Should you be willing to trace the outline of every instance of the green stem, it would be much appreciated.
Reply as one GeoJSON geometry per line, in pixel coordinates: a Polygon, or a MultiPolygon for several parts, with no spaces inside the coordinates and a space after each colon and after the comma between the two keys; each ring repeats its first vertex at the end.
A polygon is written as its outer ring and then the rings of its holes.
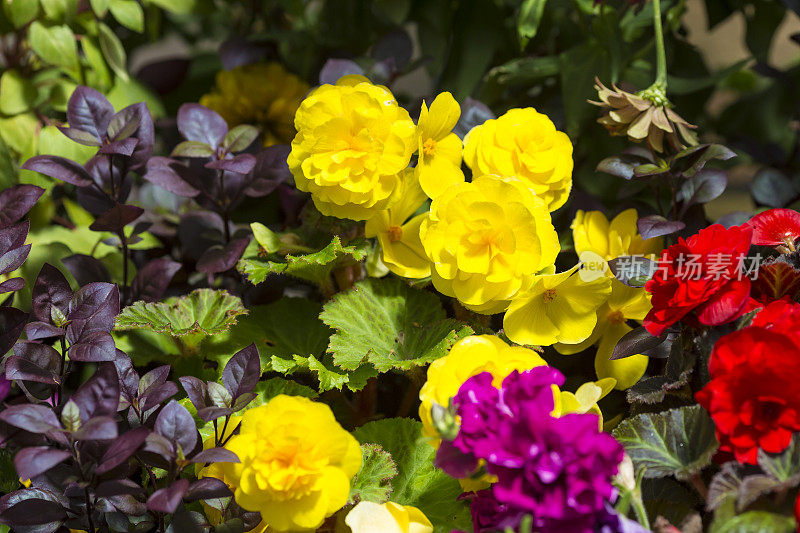
{"type": "Polygon", "coordinates": [[[666,91],[667,83],[667,72],[666,57],[663,34],[661,15],[660,0],[652,0],[653,12],[654,10],[653,18],[657,59],[657,75],[654,85],[661,89],[662,91],[666,91]]]}
{"type": "Polygon", "coordinates": [[[633,510],[637,520],[644,528],[648,530],[650,529],[650,525],[646,509],[640,496],[635,495],[632,499],[632,504],[633,510]]]}

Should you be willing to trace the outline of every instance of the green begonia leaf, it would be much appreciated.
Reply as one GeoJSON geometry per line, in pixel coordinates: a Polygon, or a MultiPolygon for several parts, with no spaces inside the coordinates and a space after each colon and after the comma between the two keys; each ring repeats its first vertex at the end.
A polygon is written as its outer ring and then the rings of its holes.
{"type": "Polygon", "coordinates": [[[366,362],[370,363],[380,372],[396,369],[406,369],[427,364],[443,356],[456,341],[472,333],[471,328],[447,317],[436,295],[426,291],[413,289],[398,279],[369,279],[358,283],[349,291],[337,295],[325,305],[320,318],[337,331],[331,337],[329,349],[337,366],[346,369],[354,369],[366,362]]]}
{"type": "Polygon", "coordinates": [[[361,444],[362,454],[362,466],[352,481],[349,500],[352,503],[363,501],[382,503],[388,502],[393,489],[390,482],[398,473],[397,467],[390,455],[379,444],[361,444]]]}
{"type": "Polygon", "coordinates": [[[712,456],[718,447],[714,424],[706,411],[698,405],[693,405],[656,413],[641,414],[621,422],[612,433],[623,446],[633,461],[637,470],[644,469],[644,478],[657,478],[673,475],[682,480],[686,480],[709,464],[712,456]]]}

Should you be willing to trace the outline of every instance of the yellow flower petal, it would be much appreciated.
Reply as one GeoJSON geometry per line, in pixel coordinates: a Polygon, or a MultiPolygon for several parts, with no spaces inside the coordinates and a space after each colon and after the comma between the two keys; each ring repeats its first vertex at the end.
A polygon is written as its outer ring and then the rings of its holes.
{"type": "Polygon", "coordinates": [[[617,380],[615,388],[619,390],[624,390],[629,388],[639,381],[644,374],[649,362],[649,357],[639,354],[619,360],[610,360],[614,348],[621,337],[633,328],[624,324],[611,324],[599,343],[595,361],[595,368],[598,378],[613,378],[617,380]]]}
{"type": "Polygon", "coordinates": [[[421,113],[418,125],[420,137],[423,141],[428,138],[439,141],[450,133],[460,117],[460,107],[450,92],[443,92],[438,95],[428,109],[424,107],[421,113]]]}

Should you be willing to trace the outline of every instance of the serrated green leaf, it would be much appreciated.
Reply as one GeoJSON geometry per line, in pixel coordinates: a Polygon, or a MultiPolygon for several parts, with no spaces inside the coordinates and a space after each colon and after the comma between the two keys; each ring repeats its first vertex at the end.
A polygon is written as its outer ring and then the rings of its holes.
{"type": "Polygon", "coordinates": [[[758,464],[764,472],[777,481],[784,482],[800,475],[800,438],[795,434],[789,447],[783,452],[779,454],[769,454],[760,449],[758,451],[758,464]]]}
{"type": "Polygon", "coordinates": [[[362,456],[362,465],[352,482],[349,498],[350,503],[365,501],[382,504],[388,501],[393,489],[390,482],[398,473],[397,467],[390,455],[379,444],[361,444],[362,456]]]}
{"type": "Polygon", "coordinates": [[[25,78],[15,69],[11,69],[5,71],[0,78],[0,107],[0,112],[9,115],[15,115],[26,111],[31,108],[37,96],[37,90],[31,81],[25,78]]]}
{"type": "Polygon", "coordinates": [[[623,446],[633,461],[637,471],[644,468],[644,478],[657,478],[673,475],[682,480],[686,480],[709,464],[712,456],[718,448],[714,424],[706,411],[698,405],[677,408],[658,413],[644,413],[623,421],[612,433],[623,446]]]}
{"type": "Polygon", "coordinates": [[[447,317],[436,295],[426,291],[413,289],[398,279],[369,279],[358,283],[349,291],[338,294],[326,304],[320,317],[322,321],[337,330],[331,337],[329,348],[336,365],[344,369],[354,369],[365,362],[372,364],[380,373],[393,369],[406,369],[427,364],[443,356],[456,341],[472,333],[471,328],[447,317]]]}
{"type": "Polygon", "coordinates": [[[107,63],[113,72],[120,78],[126,82],[129,78],[126,66],[126,54],[123,46],[121,42],[114,32],[108,26],[102,22],[98,22],[97,25],[100,48],[107,63]]]}
{"type": "Polygon", "coordinates": [[[240,298],[221,290],[198,289],[186,296],[170,298],[162,302],[150,303],[139,301],[123,309],[117,317],[115,330],[120,331],[135,329],[142,329],[179,336],[200,333],[207,335],[214,335],[226,331],[237,321],[237,317],[247,313],[240,298]]]}
{"type": "Polygon", "coordinates": [[[311,388],[291,380],[278,377],[275,377],[258,383],[254,391],[257,395],[255,400],[252,402],[251,407],[255,407],[266,403],[276,396],[283,394],[293,396],[300,396],[313,399],[318,397],[318,393],[311,388]]]}
{"type": "Polygon", "coordinates": [[[334,269],[361,261],[369,254],[369,245],[367,241],[361,240],[347,246],[343,246],[339,237],[335,236],[329,245],[319,251],[301,256],[287,255],[282,262],[252,258],[240,260],[237,269],[246,276],[251,283],[258,284],[262,282],[271,274],[285,274],[321,285],[329,283],[330,274],[334,269]]]}
{"type": "Polygon", "coordinates": [[[47,27],[35,20],[29,27],[28,34],[30,44],[35,53],[44,61],[50,64],[64,68],[69,74],[78,79],[78,52],[75,37],[69,26],[61,25],[47,27]]]}
{"type": "Polygon", "coordinates": [[[462,492],[459,482],[433,466],[435,450],[421,435],[421,422],[404,418],[396,418],[370,422],[356,429],[353,434],[362,444],[369,443],[377,444],[390,454],[397,467],[399,474],[391,480],[392,491],[391,500],[396,503],[418,507],[434,525],[434,533],[448,533],[454,529],[471,530],[472,526],[467,503],[458,499],[462,492]]]}
{"type": "Polygon", "coordinates": [[[763,511],[752,511],[741,514],[732,516],[724,520],[719,520],[715,519],[710,528],[708,533],[791,533],[795,532],[797,527],[794,519],[790,516],[780,515],[763,511]]]}
{"type": "Polygon", "coordinates": [[[111,13],[120,24],[135,32],[140,33],[144,31],[144,14],[142,8],[136,0],[111,0],[108,7],[111,13]]]}

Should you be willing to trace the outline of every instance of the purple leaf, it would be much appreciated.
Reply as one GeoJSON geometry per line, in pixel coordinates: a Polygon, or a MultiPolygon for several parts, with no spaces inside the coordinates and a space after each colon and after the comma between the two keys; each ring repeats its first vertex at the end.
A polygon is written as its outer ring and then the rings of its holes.
{"type": "Polygon", "coordinates": [[[0,228],[6,227],[14,223],[25,215],[35,204],[45,191],[43,188],[32,185],[15,185],[0,192],[0,228]]]}
{"type": "Polygon", "coordinates": [[[92,362],[113,361],[116,356],[116,349],[114,341],[112,337],[108,332],[102,331],[95,331],[82,336],[79,342],[71,345],[69,351],[69,356],[72,361],[92,362]]]}
{"type": "Polygon", "coordinates": [[[20,479],[25,480],[29,480],[47,471],[56,465],[71,457],[71,454],[67,451],[61,450],[47,446],[35,446],[21,449],[14,457],[14,463],[20,479]]]}
{"type": "Polygon", "coordinates": [[[233,68],[258,62],[266,58],[268,49],[264,45],[250,41],[240,35],[234,35],[223,42],[219,49],[219,55],[224,69],[229,70],[233,68]]]}
{"type": "Polygon", "coordinates": [[[119,436],[111,445],[102,456],[100,463],[95,470],[96,474],[101,475],[115,468],[130,458],[144,443],[150,433],[149,429],[142,426],[128,431],[119,436]]]}
{"type": "Polygon", "coordinates": [[[6,274],[12,272],[18,268],[24,263],[28,256],[32,245],[25,245],[7,252],[1,255],[0,256],[0,275],[6,274]]]}
{"type": "Polygon", "coordinates": [[[179,392],[179,390],[176,384],[172,382],[167,382],[160,385],[151,387],[149,388],[147,393],[144,397],[140,397],[140,401],[143,403],[142,411],[148,411],[179,392]]]}
{"type": "Polygon", "coordinates": [[[31,341],[62,336],[65,334],[65,330],[47,323],[39,321],[31,322],[25,325],[25,329],[26,337],[31,341]]]}
{"type": "Polygon", "coordinates": [[[227,271],[234,267],[241,257],[250,241],[250,236],[232,240],[227,246],[223,247],[218,245],[210,248],[199,259],[196,267],[198,271],[211,274],[227,271]]]}
{"type": "Polygon", "coordinates": [[[126,156],[131,156],[138,144],[138,139],[130,137],[106,144],[104,144],[98,151],[98,153],[107,154],[116,154],[126,156]]]}
{"type": "Polygon", "coordinates": [[[238,456],[233,452],[224,448],[211,448],[202,451],[195,455],[191,460],[192,463],[216,463],[220,462],[235,463],[240,463],[238,456]]]}
{"type": "Polygon", "coordinates": [[[147,171],[144,176],[144,179],[169,191],[179,196],[191,198],[200,194],[200,191],[192,186],[181,177],[180,172],[188,172],[188,169],[179,162],[163,157],[152,157],[147,164],[147,171]]]}
{"type": "Polygon", "coordinates": [[[12,278],[0,283],[0,294],[21,290],[25,286],[25,282],[24,278],[19,277],[15,278],[12,278]]]}
{"type": "Polygon", "coordinates": [[[53,372],[44,369],[33,363],[28,360],[15,356],[9,356],[5,362],[5,377],[9,380],[28,381],[53,385],[58,384],[58,375],[53,372]]]}
{"type": "Polygon", "coordinates": [[[204,477],[192,483],[189,487],[184,496],[185,501],[189,502],[199,500],[231,497],[233,494],[225,483],[219,479],[211,477],[204,477]]]}
{"type": "Polygon", "coordinates": [[[116,413],[120,395],[119,382],[115,366],[110,363],[101,363],[96,371],[75,393],[71,398],[79,407],[81,420],[86,421],[96,416],[112,416],[116,413]]]}
{"type": "Polygon", "coordinates": [[[16,308],[5,306],[0,306],[0,353],[5,354],[16,342],[23,330],[28,319],[28,314],[16,308]]]}
{"type": "Polygon", "coordinates": [[[32,291],[32,310],[37,319],[43,322],[52,322],[53,312],[53,306],[61,313],[66,316],[69,303],[73,296],[72,289],[63,274],[55,267],[47,263],[44,263],[34,283],[32,291]]]}
{"type": "Polygon", "coordinates": [[[6,399],[9,393],[11,388],[12,382],[0,375],[0,402],[6,399]]]}
{"type": "Polygon", "coordinates": [[[114,419],[108,416],[96,416],[83,423],[78,430],[72,433],[73,438],[80,441],[91,440],[112,440],[118,437],[117,424],[114,419]]]}
{"type": "Polygon", "coordinates": [[[58,130],[62,132],[66,136],[77,143],[88,146],[98,147],[102,145],[102,141],[97,139],[94,134],[78,129],[61,126],[57,126],[58,130]]]}
{"type": "Polygon", "coordinates": [[[40,434],[62,429],[55,414],[49,406],[34,404],[18,404],[9,406],[0,412],[0,419],[10,425],[23,429],[32,433],[36,433],[40,434]]]}
{"type": "Polygon", "coordinates": [[[614,349],[610,358],[612,360],[616,360],[625,358],[651,350],[665,341],[667,336],[665,334],[659,337],[654,336],[647,331],[643,326],[639,326],[625,334],[618,342],[614,349]]]}
{"type": "Polygon", "coordinates": [[[256,164],[252,172],[253,180],[245,192],[248,196],[257,197],[264,196],[273,192],[278,185],[285,182],[290,179],[291,175],[287,162],[287,158],[290,152],[290,147],[287,145],[273,145],[260,151],[256,156],[256,164]]]}
{"type": "Polygon", "coordinates": [[[169,486],[155,491],[148,499],[146,505],[147,509],[151,511],[170,514],[174,513],[181,501],[189,486],[189,481],[185,479],[180,479],[169,486]]]}
{"type": "Polygon", "coordinates": [[[204,382],[198,378],[193,376],[181,376],[179,380],[196,410],[200,410],[206,406],[205,398],[206,394],[206,386],[204,382]]]}
{"type": "Polygon", "coordinates": [[[149,111],[144,103],[139,103],[128,106],[117,113],[110,119],[106,134],[108,139],[112,141],[118,141],[129,138],[137,132],[144,116],[149,115],[149,111]]]}
{"type": "Polygon", "coordinates": [[[82,130],[91,134],[97,139],[102,141],[108,129],[109,124],[114,114],[114,108],[106,98],[99,92],[86,86],[79,86],[74,91],[69,100],[67,108],[67,119],[70,127],[82,130]]]}
{"type": "Polygon", "coordinates": [[[680,221],[672,221],[658,215],[652,215],[637,219],[637,228],[643,239],[648,239],[671,234],[684,229],[686,225],[680,221]]]}
{"type": "Polygon", "coordinates": [[[684,209],[685,211],[689,205],[706,203],[719,197],[725,190],[727,186],[727,174],[724,170],[707,168],[698,171],[695,175],[683,182],[681,187],[676,196],[676,200],[683,201],[686,205],[684,209]]]}
{"type": "Polygon", "coordinates": [[[121,393],[123,397],[131,401],[138,395],[138,387],[140,379],[128,355],[118,349],[117,356],[114,361],[119,379],[121,393]]]}
{"type": "Polygon", "coordinates": [[[14,346],[14,355],[31,362],[42,368],[53,372],[57,371],[60,365],[61,356],[52,346],[28,341],[19,341],[14,346]]]}
{"type": "Polygon", "coordinates": [[[115,284],[103,283],[90,283],[79,289],[69,302],[67,316],[72,321],[67,330],[68,339],[72,344],[82,336],[93,331],[104,331],[109,332],[113,329],[115,318],[120,309],[119,289],[115,284]]]}
{"type": "Polygon", "coordinates": [[[148,452],[157,456],[165,460],[166,462],[170,462],[175,456],[174,446],[170,440],[157,433],[150,433],[147,437],[145,446],[143,449],[144,452],[148,452]]]}
{"type": "Polygon", "coordinates": [[[223,416],[227,416],[235,412],[232,408],[228,407],[205,407],[197,411],[197,415],[205,422],[210,422],[223,416]]]}
{"type": "Polygon", "coordinates": [[[0,255],[23,246],[28,234],[30,223],[26,221],[22,223],[0,229],[0,255]]]}
{"type": "Polygon", "coordinates": [[[123,204],[118,204],[109,210],[96,219],[89,227],[92,231],[109,231],[115,233],[121,232],[124,227],[139,218],[145,211],[141,208],[136,206],[123,204]]]}
{"type": "Polygon", "coordinates": [[[18,532],[33,533],[55,532],[66,517],[66,512],[62,505],[54,501],[37,498],[28,498],[5,508],[0,515],[4,523],[13,524],[18,532]],[[48,524],[47,528],[28,528],[22,529],[23,526],[34,526],[48,524]]]}
{"type": "Polygon", "coordinates": [[[224,119],[216,112],[201,105],[192,103],[188,103],[182,105],[179,109],[177,117],[177,122],[179,131],[186,140],[206,143],[214,149],[218,148],[228,130],[228,127],[224,119]]]}
{"type": "Polygon", "coordinates": [[[140,397],[147,395],[151,390],[165,383],[168,377],[171,368],[170,365],[162,365],[144,374],[139,382],[138,389],[138,393],[140,397]]]}
{"type": "Polygon", "coordinates": [[[256,164],[256,157],[250,154],[239,154],[230,159],[226,159],[211,161],[205,164],[205,167],[218,170],[223,170],[244,175],[248,174],[252,171],[256,164]]]}
{"type": "Polygon", "coordinates": [[[105,498],[122,495],[137,495],[143,493],[144,489],[136,483],[128,479],[114,479],[102,482],[97,487],[95,491],[96,497],[105,498]]]}
{"type": "Polygon", "coordinates": [[[156,432],[177,445],[183,450],[184,454],[190,453],[196,445],[198,434],[193,418],[185,408],[175,400],[171,400],[161,411],[156,420],[154,428],[156,432]]]}
{"type": "Polygon", "coordinates": [[[173,277],[181,269],[181,263],[174,261],[167,255],[149,262],[138,271],[132,282],[132,293],[135,299],[150,302],[158,301],[162,297],[173,277]]]}
{"type": "Polygon", "coordinates": [[[109,272],[103,263],[97,259],[91,256],[82,254],[75,254],[64,258],[63,257],[62,262],[78,283],[79,286],[83,286],[89,283],[96,282],[110,282],[111,280],[109,272]]]}
{"type": "Polygon", "coordinates": [[[348,75],[364,75],[363,69],[353,61],[345,59],[337,59],[333,58],[326,61],[321,70],[319,76],[319,84],[334,84],[342,77],[348,75]]]}
{"type": "Polygon", "coordinates": [[[234,399],[253,390],[257,384],[261,374],[261,370],[259,354],[255,344],[250,345],[234,354],[232,358],[227,363],[222,373],[222,380],[225,387],[234,399]]]}
{"type": "Polygon", "coordinates": [[[23,164],[21,168],[28,170],[34,171],[79,187],[87,187],[91,185],[93,181],[90,175],[84,167],[75,162],[60,156],[44,155],[39,155],[29,159],[23,164]]]}

